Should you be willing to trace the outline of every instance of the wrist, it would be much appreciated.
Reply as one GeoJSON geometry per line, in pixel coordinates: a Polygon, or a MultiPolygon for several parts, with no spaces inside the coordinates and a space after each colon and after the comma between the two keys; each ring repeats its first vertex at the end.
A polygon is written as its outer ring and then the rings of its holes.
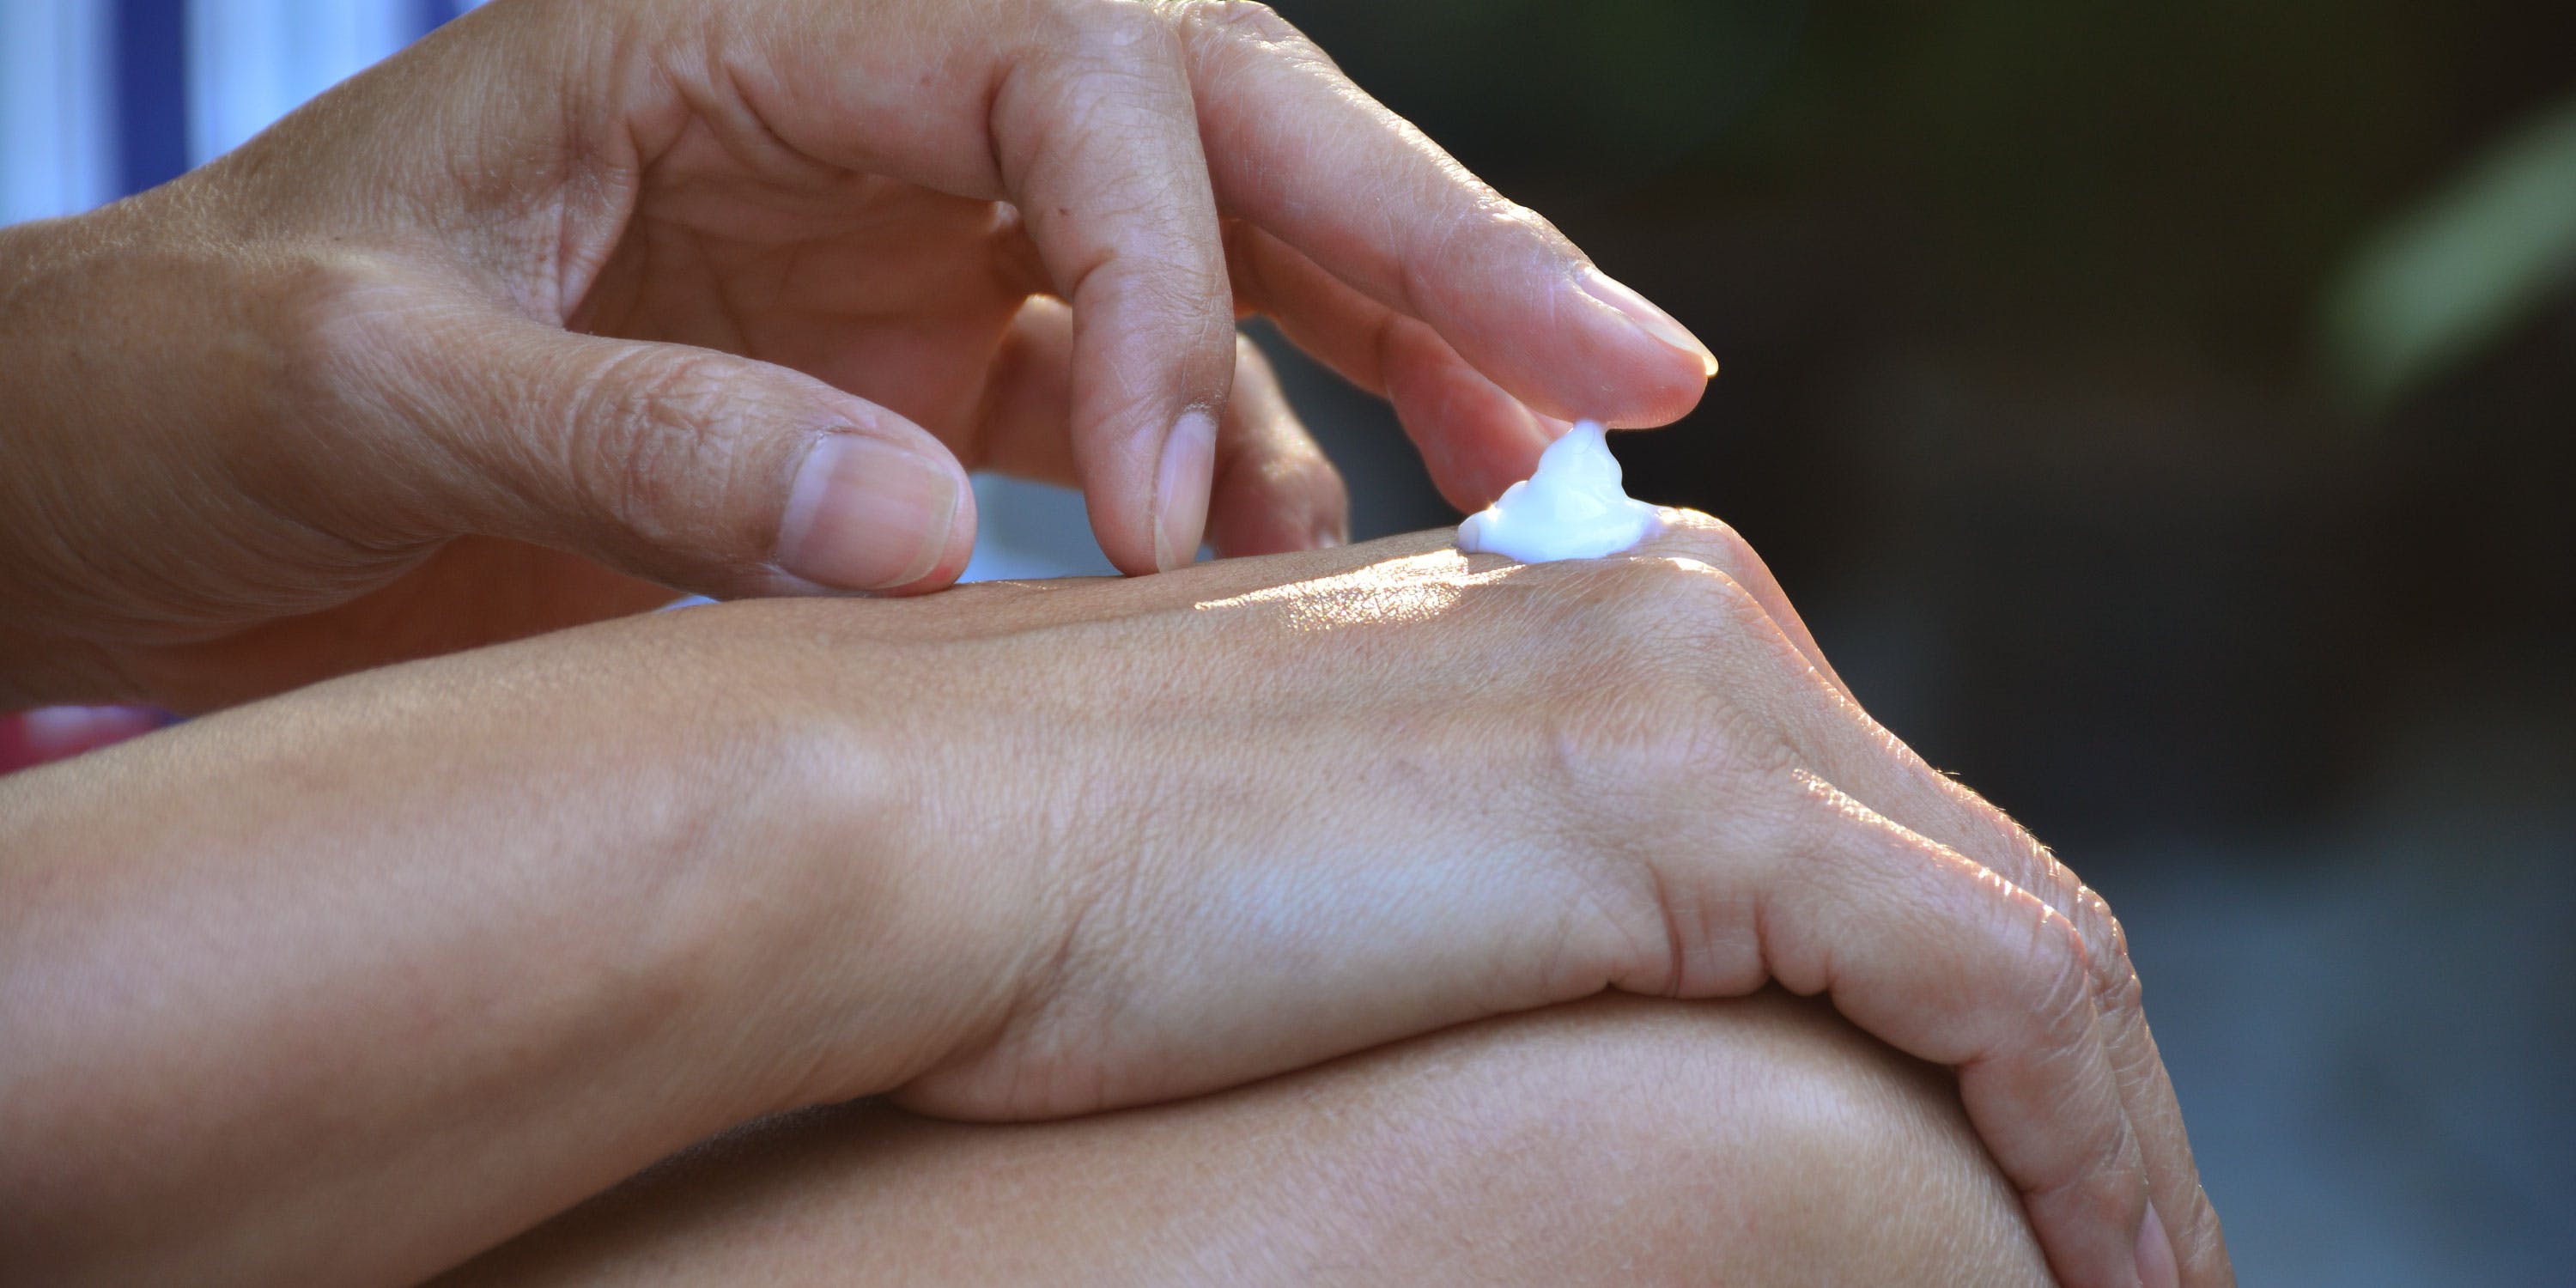
{"type": "Polygon", "coordinates": [[[883,1094],[993,1039],[1064,936],[1048,933],[1047,905],[1025,864],[986,835],[989,820],[1013,814],[1007,795],[1028,785],[969,724],[973,704],[956,701],[958,687],[972,683],[948,647],[887,642],[864,632],[896,606],[847,601],[768,601],[687,610],[654,621],[692,671],[732,676],[721,717],[694,722],[679,764],[696,769],[716,824],[696,829],[694,862],[712,874],[699,926],[728,962],[718,973],[757,1033],[764,1112],[883,1094]],[[961,774],[959,748],[971,742],[987,751],[961,774]]]}

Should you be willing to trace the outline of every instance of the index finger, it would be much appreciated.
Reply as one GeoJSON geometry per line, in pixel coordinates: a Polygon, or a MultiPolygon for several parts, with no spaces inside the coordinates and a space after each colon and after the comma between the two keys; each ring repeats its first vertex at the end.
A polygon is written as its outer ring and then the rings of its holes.
{"type": "Polygon", "coordinates": [[[1590,417],[1614,425],[1654,425],[1676,419],[1694,406],[1717,361],[1679,322],[1600,270],[1551,224],[1483,183],[1415,127],[1358,89],[1314,44],[1262,4],[1206,0],[1175,6],[1217,202],[1228,214],[1258,225],[1380,304],[1429,324],[1477,369],[1536,410],[1565,419],[1590,417]]]}

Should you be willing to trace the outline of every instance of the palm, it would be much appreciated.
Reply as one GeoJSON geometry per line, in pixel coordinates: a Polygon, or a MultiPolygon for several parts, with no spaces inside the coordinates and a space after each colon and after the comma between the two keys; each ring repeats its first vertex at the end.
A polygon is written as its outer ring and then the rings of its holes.
{"type": "Polygon", "coordinates": [[[972,469],[986,462],[975,433],[1002,338],[1029,295],[1049,289],[1040,265],[1009,206],[955,197],[881,177],[835,173],[790,186],[733,171],[700,174],[677,165],[673,176],[648,182],[631,222],[572,321],[582,331],[725,350],[795,369],[885,406],[934,432],[972,469]]]}

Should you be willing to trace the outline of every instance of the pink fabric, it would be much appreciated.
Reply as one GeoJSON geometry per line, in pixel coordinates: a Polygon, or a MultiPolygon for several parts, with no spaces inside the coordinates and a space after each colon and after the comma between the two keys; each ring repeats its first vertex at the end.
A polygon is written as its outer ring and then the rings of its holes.
{"type": "Polygon", "coordinates": [[[173,722],[169,714],[148,708],[124,707],[52,707],[0,715],[0,774],[66,758],[145,733],[173,722]]]}

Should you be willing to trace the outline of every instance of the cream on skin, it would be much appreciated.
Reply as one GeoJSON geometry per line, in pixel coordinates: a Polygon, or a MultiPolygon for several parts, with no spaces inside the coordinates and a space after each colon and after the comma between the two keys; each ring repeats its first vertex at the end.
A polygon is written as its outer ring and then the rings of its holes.
{"type": "Polygon", "coordinates": [[[1660,528],[1659,509],[1624,494],[1621,466],[1607,448],[1604,428],[1598,421],[1581,420],[1543,452],[1533,477],[1512,485],[1488,508],[1467,517],[1458,530],[1457,545],[1462,552],[1491,552],[1527,563],[1600,557],[1628,550],[1660,528]]]}

